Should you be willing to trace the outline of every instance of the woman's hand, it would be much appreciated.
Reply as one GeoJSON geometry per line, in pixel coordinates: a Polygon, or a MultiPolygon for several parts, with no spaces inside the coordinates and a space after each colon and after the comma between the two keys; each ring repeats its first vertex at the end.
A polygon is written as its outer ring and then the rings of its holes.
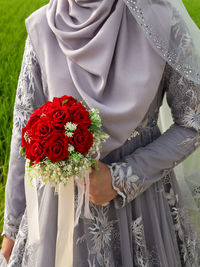
{"type": "Polygon", "coordinates": [[[110,169],[106,165],[99,161],[96,166],[97,166],[98,171],[93,169],[91,173],[90,174],[90,201],[96,205],[103,205],[103,204],[108,202],[115,198],[117,194],[116,190],[113,189],[112,184],[112,178],[110,173],[110,169]]]}
{"type": "Polygon", "coordinates": [[[4,257],[5,258],[7,263],[8,263],[11,255],[14,244],[14,241],[10,239],[5,235],[4,234],[2,245],[2,253],[4,257]]]}

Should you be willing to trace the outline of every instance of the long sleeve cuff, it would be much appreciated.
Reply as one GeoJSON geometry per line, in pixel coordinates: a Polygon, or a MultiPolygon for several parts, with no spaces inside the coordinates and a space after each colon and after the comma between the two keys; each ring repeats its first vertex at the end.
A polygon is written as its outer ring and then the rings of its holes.
{"type": "Polygon", "coordinates": [[[146,190],[154,183],[162,179],[176,166],[188,156],[199,146],[200,142],[199,135],[196,131],[174,124],[162,135],[145,147],[139,148],[130,155],[124,158],[119,162],[110,164],[109,167],[111,172],[113,188],[117,191],[118,195],[114,201],[117,209],[125,206],[125,205],[137,197],[146,190]]]}
{"type": "Polygon", "coordinates": [[[11,215],[7,215],[5,211],[4,220],[4,225],[2,234],[1,234],[2,236],[5,235],[10,239],[14,241],[15,241],[19,228],[20,223],[22,218],[22,215],[21,215],[17,218],[15,218],[15,217],[11,215]]]}

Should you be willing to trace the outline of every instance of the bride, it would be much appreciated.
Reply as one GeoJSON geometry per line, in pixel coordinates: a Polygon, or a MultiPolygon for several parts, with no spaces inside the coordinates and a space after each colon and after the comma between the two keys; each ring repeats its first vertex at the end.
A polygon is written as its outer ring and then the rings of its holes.
{"type": "MultiPolygon", "coordinates": [[[[14,110],[14,119],[9,168],[6,191],[3,238],[0,266],[61,267],[92,267],[104,266],[109,267],[158,266],[162,267],[199,266],[200,258],[199,230],[200,226],[198,203],[191,194],[194,206],[188,210],[187,196],[182,186],[185,181],[185,173],[176,178],[173,168],[182,163],[200,145],[200,32],[189,16],[180,0],[51,0],[49,4],[34,12],[26,21],[28,36],[26,42],[21,71],[19,78],[14,110]],[[67,239],[63,233],[65,225],[59,226],[58,197],[48,183],[44,186],[37,185],[38,214],[34,216],[27,212],[29,205],[35,204],[35,200],[27,203],[24,185],[25,160],[19,153],[21,142],[21,132],[32,112],[54,96],[69,95],[84,100],[89,108],[99,108],[103,124],[103,130],[111,136],[104,145],[98,167],[98,184],[95,171],[90,172],[90,208],[93,218],[88,219],[82,214],[73,232],[72,251],[66,249],[67,239]],[[173,117],[173,123],[162,135],[158,123],[158,119],[165,94],[173,117]],[[31,216],[38,221],[39,232],[35,225],[30,224],[31,216]],[[36,234],[31,237],[30,233],[38,232],[40,237],[36,238],[36,234]]],[[[199,190],[199,175],[193,170],[196,184],[193,188],[193,193],[199,190]]],[[[62,210],[65,221],[69,219],[67,210],[62,210]]],[[[75,198],[78,190],[75,186],[75,198]]]]}

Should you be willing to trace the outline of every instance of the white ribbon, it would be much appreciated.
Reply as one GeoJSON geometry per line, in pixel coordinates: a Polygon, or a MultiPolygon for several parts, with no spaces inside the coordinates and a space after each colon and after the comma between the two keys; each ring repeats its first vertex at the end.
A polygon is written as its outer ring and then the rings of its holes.
{"type": "Polygon", "coordinates": [[[66,186],[60,185],[59,184],[58,195],[58,224],[57,235],[56,250],[56,254],[55,267],[73,267],[73,243],[74,221],[74,178],[70,178],[66,186]]]}
{"type": "MultiPolygon", "coordinates": [[[[85,177],[86,190],[85,191],[85,201],[84,214],[85,218],[92,219],[93,217],[90,211],[89,206],[89,192],[90,180],[89,175],[90,173],[88,172],[85,177]]],[[[78,204],[79,206],[79,203],[78,204]]]]}
{"type": "Polygon", "coordinates": [[[84,178],[80,178],[74,177],[69,180],[66,186],[59,185],[58,198],[58,226],[57,233],[56,254],[56,258],[55,267],[73,267],[73,237],[74,227],[78,225],[79,220],[81,213],[85,195],[85,199],[84,216],[89,219],[93,218],[92,217],[89,207],[89,179],[90,171],[87,171],[84,178]],[[78,197],[75,218],[74,217],[74,182],[76,182],[78,190],[78,197]],[[85,188],[85,183],[86,185],[86,191],[85,188]]]}
{"type": "Polygon", "coordinates": [[[34,180],[33,179],[32,184],[27,176],[29,175],[25,175],[25,179],[24,183],[25,187],[26,203],[27,216],[28,230],[28,237],[29,245],[33,245],[34,244],[40,240],[39,225],[38,205],[38,198],[36,184],[34,180]]]}

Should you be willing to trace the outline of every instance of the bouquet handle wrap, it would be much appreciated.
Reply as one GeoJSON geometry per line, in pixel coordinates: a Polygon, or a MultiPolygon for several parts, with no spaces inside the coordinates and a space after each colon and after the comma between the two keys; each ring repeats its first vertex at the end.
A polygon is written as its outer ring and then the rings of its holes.
{"type": "Polygon", "coordinates": [[[73,177],[68,181],[67,186],[63,186],[62,184],[59,185],[58,190],[58,228],[57,233],[56,252],[55,267],[73,267],[73,242],[74,220],[74,177],[73,177]]]}

